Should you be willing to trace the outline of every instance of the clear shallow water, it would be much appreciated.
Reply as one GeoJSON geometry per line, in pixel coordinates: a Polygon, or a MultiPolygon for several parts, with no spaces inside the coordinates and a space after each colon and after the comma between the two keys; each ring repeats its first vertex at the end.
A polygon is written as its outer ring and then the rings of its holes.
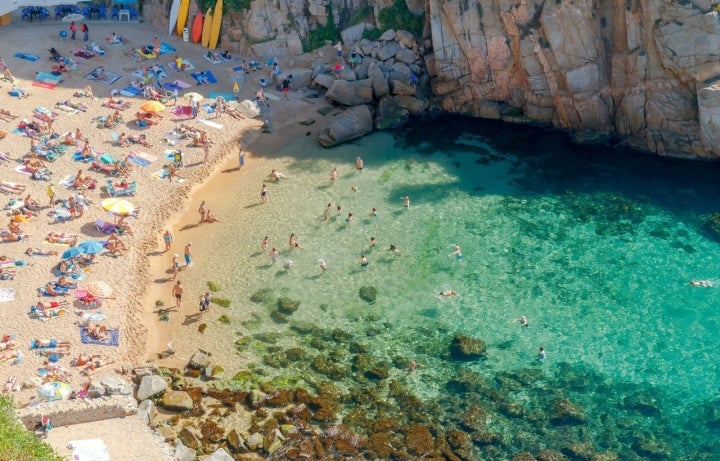
{"type": "Polygon", "coordinates": [[[590,440],[599,449],[624,449],[638,445],[638,437],[666,442],[673,457],[688,456],[699,446],[715,443],[712,430],[703,420],[708,402],[717,397],[720,288],[692,288],[689,280],[720,278],[719,245],[703,224],[708,214],[715,211],[717,166],[673,162],[629,153],[572,146],[562,135],[495,124],[449,119],[395,135],[380,133],[332,150],[323,150],[307,138],[297,139],[271,161],[288,178],[269,185],[270,202],[259,206],[259,189],[266,171],[251,171],[236,184],[226,207],[212,210],[227,223],[213,228],[214,238],[205,243],[197,265],[212,265],[211,277],[226,287],[219,295],[231,299],[231,327],[207,332],[200,340],[232,355],[233,332],[247,337],[274,331],[273,345],[253,340],[241,348],[240,357],[271,375],[304,376],[314,382],[326,379],[311,362],[324,356],[348,372],[335,382],[346,391],[364,385],[386,391],[384,384],[363,381],[350,371],[355,357],[347,344],[362,343],[373,360],[387,363],[391,379],[398,379],[425,402],[441,402],[427,412],[449,428],[467,405],[480,403],[499,411],[491,428],[508,442],[500,451],[485,451],[485,456],[500,460],[504,454],[590,440]],[[520,403],[528,414],[548,412],[553,398],[566,397],[581,406],[588,416],[588,433],[552,429],[545,418],[509,417],[503,406],[506,402],[520,403]],[[489,346],[486,361],[452,362],[447,353],[451,338],[459,333],[483,339],[489,346]],[[302,302],[287,325],[270,319],[275,303],[251,303],[249,297],[261,288],[302,302]],[[297,345],[306,351],[305,360],[279,363],[271,357],[297,345]],[[282,255],[274,265],[259,245],[266,234],[282,255]],[[362,285],[378,288],[377,302],[370,305],[357,296],[362,285]],[[489,383],[501,396],[469,388],[466,373],[478,382],[489,383]],[[342,214],[322,220],[326,203],[342,205],[342,214]],[[422,364],[411,376],[403,371],[401,358],[422,364]],[[459,297],[437,300],[436,290],[457,290],[459,297]],[[289,250],[288,237],[294,231],[304,249],[289,250]],[[331,186],[328,176],[333,165],[339,167],[339,179],[331,186]],[[356,154],[366,161],[362,173],[352,167],[356,154]],[[548,357],[542,364],[535,359],[539,345],[546,349],[548,357]],[[531,321],[527,329],[513,321],[523,314],[531,321]],[[319,349],[311,336],[321,336],[329,349],[319,349]],[[453,245],[461,245],[463,258],[452,257],[453,245]],[[369,267],[360,268],[360,253],[368,255],[369,267]],[[330,268],[323,274],[317,259],[324,258],[330,268]],[[411,196],[411,209],[405,210],[401,197],[411,196]],[[399,256],[387,250],[392,242],[402,251],[399,256]],[[653,402],[651,411],[631,401],[653,402]],[[288,258],[295,264],[289,272],[281,267],[288,258]],[[378,238],[376,247],[368,249],[370,236],[378,238]],[[378,218],[367,216],[373,206],[378,209],[378,218]],[[342,330],[348,337],[329,332],[342,330]],[[356,217],[346,222],[348,211],[356,217]]]}

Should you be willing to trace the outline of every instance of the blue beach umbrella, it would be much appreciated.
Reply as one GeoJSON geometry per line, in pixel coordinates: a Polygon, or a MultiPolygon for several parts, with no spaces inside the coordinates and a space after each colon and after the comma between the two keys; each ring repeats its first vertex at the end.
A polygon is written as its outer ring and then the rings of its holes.
{"type": "Polygon", "coordinates": [[[81,243],[76,247],[84,253],[89,254],[97,254],[104,250],[104,243],[100,241],[93,240],[89,240],[81,243]]]}
{"type": "Polygon", "coordinates": [[[77,256],[81,254],[82,251],[77,247],[71,247],[66,250],[61,255],[62,259],[69,259],[77,256]]]}

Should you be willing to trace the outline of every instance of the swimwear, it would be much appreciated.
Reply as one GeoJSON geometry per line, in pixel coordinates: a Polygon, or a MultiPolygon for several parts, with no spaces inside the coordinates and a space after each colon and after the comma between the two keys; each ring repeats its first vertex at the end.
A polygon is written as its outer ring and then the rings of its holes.
{"type": "Polygon", "coordinates": [[[361,265],[363,267],[367,266],[369,263],[367,262],[362,262],[361,265]]]}
{"type": "Polygon", "coordinates": [[[182,293],[179,293],[175,294],[176,299],[181,300],[182,296],[182,293]]]}
{"type": "Polygon", "coordinates": [[[185,254],[184,257],[187,266],[188,265],[191,263],[191,256],[189,254],[185,254]]]}

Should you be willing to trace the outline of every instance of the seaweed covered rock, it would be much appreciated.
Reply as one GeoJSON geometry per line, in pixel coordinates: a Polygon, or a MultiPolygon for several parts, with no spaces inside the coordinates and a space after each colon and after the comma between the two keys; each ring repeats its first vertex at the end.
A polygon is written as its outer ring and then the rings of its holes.
{"type": "Polygon", "coordinates": [[[284,314],[289,315],[293,314],[299,307],[301,301],[296,301],[286,297],[281,297],[277,299],[277,306],[279,311],[284,314]]]}
{"type": "Polygon", "coordinates": [[[252,294],[249,300],[254,303],[267,303],[273,299],[273,293],[271,289],[265,288],[266,289],[261,289],[252,294]]]}
{"type": "Polygon", "coordinates": [[[485,342],[479,339],[473,338],[463,335],[457,335],[453,340],[450,346],[450,351],[451,357],[455,360],[462,360],[466,361],[484,358],[486,353],[486,347],[485,342]]]}
{"type": "Polygon", "coordinates": [[[554,424],[572,424],[570,425],[582,424],[587,421],[587,417],[581,408],[567,399],[559,399],[552,403],[551,420],[554,424]]]}
{"type": "Polygon", "coordinates": [[[412,424],[407,429],[405,433],[405,445],[411,454],[422,457],[427,457],[431,456],[434,449],[434,442],[432,434],[427,427],[421,424],[412,424]]]}
{"type": "Polygon", "coordinates": [[[375,303],[377,296],[377,288],[370,286],[362,286],[359,290],[359,297],[365,301],[371,303],[375,303]]]}

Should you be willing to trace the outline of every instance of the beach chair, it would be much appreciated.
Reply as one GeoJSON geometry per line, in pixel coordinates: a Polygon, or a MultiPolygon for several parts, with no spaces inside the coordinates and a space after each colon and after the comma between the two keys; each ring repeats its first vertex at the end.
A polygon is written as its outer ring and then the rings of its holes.
{"type": "Polygon", "coordinates": [[[128,188],[115,188],[111,180],[107,179],[106,182],[106,189],[108,193],[111,197],[124,196],[132,196],[136,193],[137,189],[137,185],[135,181],[130,181],[128,184],[128,188]]]}
{"type": "Polygon", "coordinates": [[[117,226],[110,222],[105,221],[101,219],[97,219],[95,222],[95,226],[97,230],[106,235],[109,235],[117,231],[117,226]]]}

